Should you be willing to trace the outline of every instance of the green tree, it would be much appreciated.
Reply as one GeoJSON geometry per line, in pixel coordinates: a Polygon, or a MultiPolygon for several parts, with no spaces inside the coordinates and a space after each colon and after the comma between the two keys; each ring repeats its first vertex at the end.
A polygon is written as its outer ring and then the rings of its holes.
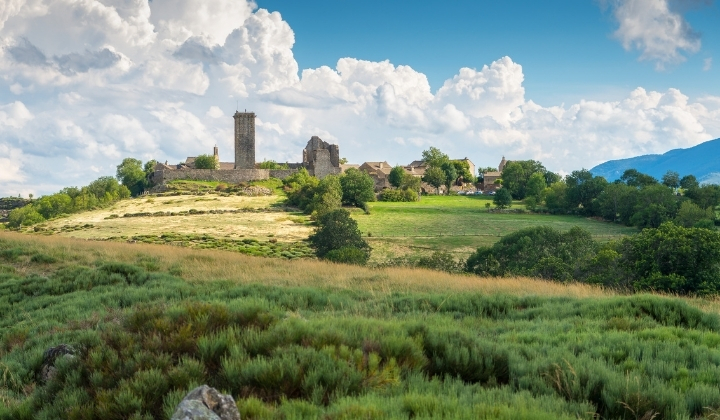
{"type": "Polygon", "coordinates": [[[72,213],[74,211],[72,198],[68,195],[63,193],[57,193],[50,195],[44,196],[37,200],[36,200],[33,206],[46,220],[59,215],[72,213]]]}
{"type": "Polygon", "coordinates": [[[526,187],[526,197],[534,197],[538,203],[542,201],[543,197],[542,196],[544,191],[547,186],[546,182],[546,178],[543,173],[539,172],[535,172],[529,177],[526,187]]]}
{"type": "Polygon", "coordinates": [[[504,187],[497,190],[493,200],[493,202],[497,208],[503,209],[512,206],[512,197],[511,193],[504,187]]]}
{"type": "Polygon", "coordinates": [[[13,209],[8,215],[8,226],[10,227],[17,228],[21,226],[28,226],[45,221],[42,215],[31,205],[27,205],[22,207],[13,209]]]}
{"type": "Polygon", "coordinates": [[[656,228],[665,222],[674,219],[678,210],[678,200],[672,189],[660,184],[656,184],[641,189],[636,193],[637,199],[634,213],[631,219],[631,223],[641,229],[647,227],[656,228]]]}
{"type": "Polygon", "coordinates": [[[489,248],[480,248],[467,259],[466,270],[479,275],[492,276],[523,275],[566,281],[581,277],[586,263],[597,253],[597,246],[589,232],[575,226],[569,232],[562,232],[548,226],[541,226],[530,228],[526,228],[505,236],[489,248]]]}
{"type": "Polygon", "coordinates": [[[318,257],[323,258],[330,252],[334,250],[340,250],[344,248],[354,248],[366,253],[366,262],[370,255],[370,247],[365,240],[363,240],[356,221],[351,218],[349,212],[344,209],[336,209],[318,218],[318,222],[319,226],[313,234],[309,238],[312,245],[316,250],[318,257]]]}
{"type": "Polygon", "coordinates": [[[637,187],[645,187],[653,185],[658,184],[658,180],[649,175],[641,173],[635,169],[627,169],[619,179],[623,182],[630,186],[637,187]]]}
{"type": "Polygon", "coordinates": [[[693,227],[702,220],[714,221],[715,217],[715,213],[713,209],[709,207],[705,209],[690,201],[684,201],[680,207],[674,221],[680,226],[687,228],[693,227]]]}
{"type": "Polygon", "coordinates": [[[623,238],[619,245],[622,265],[630,275],[633,287],[637,290],[653,290],[684,294],[710,294],[720,292],[720,270],[718,266],[720,259],[720,233],[706,229],[686,228],[670,223],[663,223],[658,229],[646,229],[635,235],[623,238]]]}
{"type": "Polygon", "coordinates": [[[421,187],[421,178],[412,175],[408,173],[404,173],[401,185],[400,187],[403,189],[413,190],[411,191],[419,192],[421,187]]]}
{"type": "Polygon", "coordinates": [[[319,180],[315,177],[311,176],[305,168],[300,168],[299,170],[283,180],[284,190],[287,196],[287,203],[291,206],[296,206],[302,210],[306,210],[310,204],[315,194],[315,188],[319,185],[319,180]]]}
{"type": "Polygon", "coordinates": [[[503,187],[508,188],[514,198],[521,200],[525,198],[527,194],[526,188],[530,178],[533,174],[538,173],[544,178],[547,171],[543,165],[539,162],[534,160],[525,160],[523,161],[511,161],[507,163],[502,172],[503,187]]]}
{"type": "Polygon", "coordinates": [[[219,163],[216,158],[212,155],[207,154],[203,154],[196,157],[194,163],[194,167],[197,169],[219,169],[219,163]]]}
{"type": "Polygon", "coordinates": [[[284,163],[278,163],[273,160],[266,160],[262,162],[258,165],[259,169],[280,170],[290,169],[288,165],[284,163]]]}
{"type": "Polygon", "coordinates": [[[329,175],[321,179],[314,190],[314,194],[310,204],[306,211],[313,214],[316,218],[320,218],[325,214],[341,207],[342,203],[343,192],[339,176],[329,175]]]}
{"type": "Polygon", "coordinates": [[[567,211],[567,185],[563,182],[557,182],[547,187],[543,193],[545,200],[545,205],[549,212],[554,213],[562,213],[567,211]]]}
{"type": "Polygon", "coordinates": [[[544,175],[545,175],[545,181],[548,186],[558,182],[562,181],[562,177],[558,174],[550,171],[546,171],[544,175]]]}
{"type": "Polygon", "coordinates": [[[523,199],[525,196],[525,185],[530,174],[526,174],[525,169],[519,162],[514,161],[510,161],[505,167],[502,172],[502,176],[503,188],[507,190],[516,199],[523,199]]]}
{"type": "Polygon", "coordinates": [[[604,177],[594,177],[586,168],[578,171],[574,171],[564,179],[567,186],[566,203],[569,210],[575,212],[590,216],[598,213],[594,207],[594,202],[608,184],[604,177]]]}
{"type": "Polygon", "coordinates": [[[605,220],[622,223],[627,225],[631,225],[631,219],[635,211],[635,207],[637,202],[638,194],[637,188],[621,183],[613,183],[606,186],[602,192],[597,198],[598,209],[599,213],[605,220]]]}
{"type": "Polygon", "coordinates": [[[445,163],[450,161],[449,157],[437,148],[431,146],[429,149],[422,152],[422,159],[428,167],[434,167],[439,168],[445,163]]]}
{"type": "Polygon", "coordinates": [[[456,180],[458,181],[462,180],[462,182],[467,183],[473,183],[476,181],[476,177],[471,173],[469,163],[464,160],[451,160],[452,164],[454,165],[457,176],[456,180]]]}
{"type": "Polygon", "coordinates": [[[680,178],[679,173],[674,171],[669,170],[662,176],[662,184],[668,187],[675,189],[680,186],[680,178]]]}
{"type": "Polygon", "coordinates": [[[117,166],[117,170],[116,177],[122,184],[128,188],[133,196],[137,196],[143,192],[146,186],[146,175],[141,161],[133,158],[125,158],[120,165],[117,166]]]}
{"type": "Polygon", "coordinates": [[[427,183],[436,188],[438,194],[440,193],[439,188],[445,184],[447,175],[440,167],[429,167],[425,172],[423,177],[423,181],[427,183]]]}
{"type": "Polygon", "coordinates": [[[694,175],[686,175],[680,179],[680,187],[686,190],[689,189],[697,188],[699,187],[699,183],[694,175]]]}
{"type": "Polygon", "coordinates": [[[720,203],[720,186],[716,185],[702,185],[704,186],[693,187],[686,190],[684,195],[702,208],[716,208],[720,203]]]}
{"type": "Polygon", "coordinates": [[[442,164],[441,168],[445,174],[445,180],[444,184],[446,188],[446,194],[449,194],[451,186],[453,185],[458,178],[458,174],[455,165],[449,161],[442,164]]]}
{"type": "Polygon", "coordinates": [[[340,182],[342,186],[342,202],[345,204],[362,207],[365,203],[375,201],[375,196],[374,189],[375,185],[373,180],[366,172],[353,168],[349,168],[340,178],[340,182]]]}
{"type": "Polygon", "coordinates": [[[402,166],[396,165],[398,166],[393,167],[388,176],[388,180],[391,185],[396,188],[400,188],[403,182],[404,177],[407,173],[402,166]]]}

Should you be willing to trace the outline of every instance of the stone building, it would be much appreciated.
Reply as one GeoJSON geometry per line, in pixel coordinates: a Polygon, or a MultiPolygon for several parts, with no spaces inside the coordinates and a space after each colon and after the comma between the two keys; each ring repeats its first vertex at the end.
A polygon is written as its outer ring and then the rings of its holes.
{"type": "Polygon", "coordinates": [[[391,187],[389,180],[389,176],[392,166],[386,161],[381,162],[365,162],[359,166],[359,170],[366,172],[371,177],[375,183],[375,191],[380,191],[383,189],[391,187]]]}
{"type": "Polygon", "coordinates": [[[246,111],[242,113],[236,111],[234,115],[234,139],[235,157],[234,162],[220,162],[219,151],[216,145],[213,150],[213,154],[219,163],[219,169],[198,169],[194,167],[195,157],[188,157],[184,162],[177,165],[170,165],[166,162],[156,164],[154,172],[151,178],[152,183],[158,185],[175,179],[216,181],[235,183],[267,179],[271,177],[284,179],[302,167],[306,168],[311,175],[322,178],[330,174],[340,174],[339,146],[322,141],[318,136],[312,136],[303,150],[303,163],[288,163],[289,169],[270,170],[266,169],[259,169],[255,159],[255,113],[246,111]]]}
{"type": "Polygon", "coordinates": [[[303,150],[303,166],[312,174],[318,178],[321,179],[328,175],[336,175],[341,173],[339,151],[338,146],[323,141],[317,136],[312,136],[303,150]]]}
{"type": "Polygon", "coordinates": [[[485,172],[483,176],[482,187],[483,192],[487,193],[492,192],[501,187],[501,186],[495,183],[495,181],[501,178],[503,170],[507,163],[504,155],[498,167],[498,171],[485,172]]]}

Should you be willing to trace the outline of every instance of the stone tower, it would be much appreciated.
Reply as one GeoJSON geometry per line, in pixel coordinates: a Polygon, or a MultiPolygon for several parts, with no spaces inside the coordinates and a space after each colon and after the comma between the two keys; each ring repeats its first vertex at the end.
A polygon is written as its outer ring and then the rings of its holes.
{"type": "Polygon", "coordinates": [[[239,113],[237,110],[233,117],[235,121],[235,169],[254,169],[255,165],[255,114],[252,112],[239,113]]]}

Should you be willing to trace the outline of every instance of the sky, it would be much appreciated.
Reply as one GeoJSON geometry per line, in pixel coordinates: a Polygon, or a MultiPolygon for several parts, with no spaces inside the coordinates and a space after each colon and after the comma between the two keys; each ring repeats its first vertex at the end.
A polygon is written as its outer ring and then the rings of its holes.
{"type": "Polygon", "coordinates": [[[256,112],[256,160],[300,161],[302,148],[313,134],[340,146],[340,155],[355,163],[386,160],[391,164],[406,164],[419,158],[422,151],[434,145],[455,158],[469,157],[478,167],[497,166],[501,158],[540,160],[549,169],[563,174],[610,160],[689,147],[720,136],[720,7],[713,0],[603,0],[485,1],[273,0],[3,0],[0,4],[0,196],[53,193],[66,186],[82,186],[101,176],[112,175],[124,157],[176,163],[219,147],[222,161],[233,161],[233,113],[238,109],[256,112]]]}

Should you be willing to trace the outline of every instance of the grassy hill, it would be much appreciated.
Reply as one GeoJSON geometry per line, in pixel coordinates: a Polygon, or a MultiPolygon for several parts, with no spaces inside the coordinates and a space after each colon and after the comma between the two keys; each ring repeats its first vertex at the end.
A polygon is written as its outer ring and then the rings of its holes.
{"type": "MultiPolygon", "coordinates": [[[[374,248],[374,260],[379,261],[393,256],[416,252],[439,251],[451,252],[459,258],[465,258],[479,246],[489,246],[496,242],[503,236],[524,228],[544,225],[548,225],[565,232],[574,226],[579,226],[589,231],[597,241],[605,241],[616,239],[624,235],[635,233],[636,229],[616,224],[575,216],[565,216],[534,214],[490,213],[486,207],[486,203],[492,203],[492,198],[485,196],[426,196],[420,202],[406,203],[380,202],[369,203],[370,215],[358,210],[353,213],[363,234],[374,248]]],[[[514,202],[512,209],[524,209],[523,205],[514,202]]]]}
{"type": "Polygon", "coordinates": [[[141,244],[98,242],[55,236],[31,236],[0,232],[0,419],[164,419],[183,395],[196,384],[207,383],[234,395],[244,419],[297,418],[351,419],[360,418],[586,419],[597,418],[654,419],[715,418],[720,411],[720,322],[717,302],[647,295],[624,296],[585,285],[551,283],[524,278],[492,279],[410,269],[374,269],[329,264],[317,261],[256,258],[235,253],[141,244]],[[58,373],[46,384],[37,379],[45,348],[66,342],[76,349],[75,357],[57,362],[58,373]]]}

